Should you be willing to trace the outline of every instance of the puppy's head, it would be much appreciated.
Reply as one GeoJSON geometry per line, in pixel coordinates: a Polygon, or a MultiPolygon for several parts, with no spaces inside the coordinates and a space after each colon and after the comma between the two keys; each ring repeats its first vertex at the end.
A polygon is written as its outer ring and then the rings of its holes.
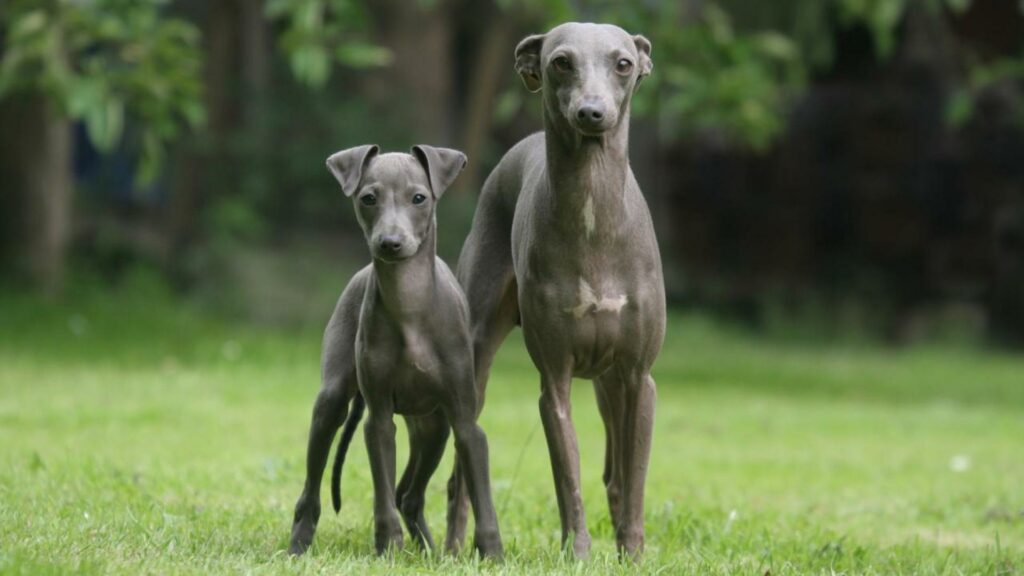
{"type": "Polygon", "coordinates": [[[615,25],[568,23],[556,27],[546,34],[528,36],[520,42],[515,51],[516,69],[531,92],[544,91],[545,105],[549,113],[556,114],[572,129],[584,136],[598,136],[617,125],[627,112],[631,96],[642,78],[652,71],[651,43],[642,35],[631,35],[615,25]]]}
{"type": "Polygon", "coordinates": [[[353,199],[358,219],[374,258],[388,262],[400,261],[418,253],[422,244],[434,231],[435,204],[465,166],[466,156],[459,151],[422,145],[413,147],[411,154],[399,153],[380,154],[378,145],[364,145],[335,153],[327,159],[327,167],[339,182],[346,197],[353,199]]]}

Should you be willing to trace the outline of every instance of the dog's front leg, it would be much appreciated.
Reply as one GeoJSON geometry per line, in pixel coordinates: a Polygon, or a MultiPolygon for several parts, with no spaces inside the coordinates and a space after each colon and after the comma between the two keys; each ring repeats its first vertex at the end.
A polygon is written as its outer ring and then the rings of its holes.
{"type": "Polygon", "coordinates": [[[621,495],[622,479],[621,468],[617,455],[618,430],[621,426],[622,404],[623,404],[622,391],[617,378],[610,378],[605,374],[594,380],[594,388],[599,410],[605,429],[605,461],[603,475],[603,481],[605,485],[611,521],[614,531],[618,530],[621,520],[621,495]]]}
{"type": "Polygon", "coordinates": [[[542,374],[542,394],[540,402],[540,411],[549,450],[562,526],[562,547],[570,546],[576,557],[583,559],[589,556],[591,540],[587,527],[580,489],[579,456],[577,438],[571,419],[570,392],[571,378],[569,374],[560,375],[542,374]]]}
{"type": "Polygon", "coordinates": [[[403,533],[395,499],[395,480],[396,466],[395,443],[395,428],[392,411],[370,405],[369,416],[364,426],[365,437],[374,488],[374,505],[375,549],[378,554],[383,554],[390,548],[401,549],[403,542],[403,533]]]}
{"type": "Polygon", "coordinates": [[[616,453],[614,458],[621,475],[621,500],[620,517],[616,527],[616,538],[619,554],[625,557],[637,557],[644,549],[644,497],[646,476],[649,465],[653,427],[656,390],[655,383],[649,373],[624,375],[618,383],[621,388],[617,391],[624,400],[615,433],[617,437],[613,443],[616,453]]]}

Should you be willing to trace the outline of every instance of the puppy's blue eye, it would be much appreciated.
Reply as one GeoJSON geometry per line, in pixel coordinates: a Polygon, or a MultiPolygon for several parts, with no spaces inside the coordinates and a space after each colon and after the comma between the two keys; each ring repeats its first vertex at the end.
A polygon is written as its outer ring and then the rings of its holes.
{"type": "Polygon", "coordinates": [[[415,194],[412,199],[412,203],[416,205],[422,204],[426,199],[426,196],[422,194],[415,194]]]}
{"type": "Polygon", "coordinates": [[[377,200],[375,195],[371,194],[366,194],[361,196],[359,200],[365,206],[371,206],[375,205],[377,200]]]}

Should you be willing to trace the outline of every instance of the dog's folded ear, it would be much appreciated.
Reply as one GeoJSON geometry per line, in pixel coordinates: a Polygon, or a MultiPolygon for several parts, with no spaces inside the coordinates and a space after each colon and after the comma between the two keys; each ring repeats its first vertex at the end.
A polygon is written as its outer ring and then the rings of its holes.
{"type": "Polygon", "coordinates": [[[638,55],[638,82],[651,73],[653,66],[653,62],[651,58],[652,48],[651,42],[645,36],[637,34],[633,36],[638,55]]]}
{"type": "Polygon", "coordinates": [[[362,145],[337,152],[331,155],[326,162],[327,167],[341,185],[345,197],[351,197],[358,187],[363,171],[368,163],[379,151],[379,147],[375,145],[362,145]]]}
{"type": "Polygon", "coordinates": [[[538,92],[542,87],[542,75],[540,57],[545,36],[544,34],[526,36],[518,45],[515,51],[515,69],[520,75],[529,92],[538,92]]]}
{"type": "Polygon", "coordinates": [[[427,145],[417,145],[412,147],[412,152],[426,170],[432,191],[435,199],[440,198],[457,177],[467,163],[467,158],[465,154],[457,150],[445,148],[438,148],[427,145]]]}

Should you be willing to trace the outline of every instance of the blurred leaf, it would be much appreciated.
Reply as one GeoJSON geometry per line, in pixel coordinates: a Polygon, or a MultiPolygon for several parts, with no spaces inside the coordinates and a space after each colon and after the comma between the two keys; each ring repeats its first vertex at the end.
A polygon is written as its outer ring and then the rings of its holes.
{"type": "Polygon", "coordinates": [[[945,120],[948,125],[954,128],[959,128],[966,124],[972,115],[974,103],[970,91],[966,89],[961,89],[954,93],[946,104],[945,111],[945,120]]]}
{"type": "Polygon", "coordinates": [[[777,32],[764,32],[754,36],[754,40],[761,52],[778,60],[791,61],[796,61],[799,57],[798,50],[796,44],[787,37],[777,32]]]}
{"type": "Polygon", "coordinates": [[[150,133],[146,133],[143,137],[142,142],[142,151],[136,176],[136,183],[141,186],[145,186],[150,184],[155,180],[158,175],[163,162],[164,150],[159,139],[154,135],[150,133]]]}
{"type": "Polygon", "coordinates": [[[200,101],[189,100],[182,103],[182,113],[189,126],[193,128],[198,128],[204,126],[206,122],[206,116],[205,109],[200,101]]]}
{"type": "Polygon", "coordinates": [[[42,9],[37,9],[26,12],[19,17],[16,17],[11,27],[11,35],[14,40],[19,40],[31,35],[42,30],[46,25],[47,19],[46,14],[42,9]]]}
{"type": "Polygon", "coordinates": [[[102,152],[110,152],[121,135],[124,119],[124,104],[114,97],[107,97],[101,104],[85,111],[83,118],[91,141],[102,152]]]}
{"type": "Polygon", "coordinates": [[[296,49],[291,53],[290,58],[291,67],[297,79],[315,87],[319,87],[326,81],[329,70],[329,62],[327,53],[323,46],[315,45],[307,45],[296,49]]]}
{"type": "Polygon", "coordinates": [[[80,118],[103,106],[107,93],[106,85],[101,78],[88,76],[79,78],[70,85],[69,92],[67,99],[69,111],[72,117],[80,118]]]}
{"type": "MultiPolygon", "coordinates": [[[[500,125],[511,121],[521,108],[523,103],[522,90],[521,89],[506,91],[500,95],[494,109],[494,114],[493,119],[495,123],[500,125]]],[[[514,83],[516,88],[521,88],[519,81],[514,83]]]]}
{"type": "Polygon", "coordinates": [[[386,66],[392,63],[393,56],[390,50],[386,48],[364,43],[354,42],[355,43],[344,44],[338,47],[336,54],[337,59],[342,63],[357,68],[368,68],[386,66]]]}
{"type": "Polygon", "coordinates": [[[961,14],[967,11],[970,7],[972,0],[946,0],[946,4],[953,12],[957,14],[961,14]]]}

